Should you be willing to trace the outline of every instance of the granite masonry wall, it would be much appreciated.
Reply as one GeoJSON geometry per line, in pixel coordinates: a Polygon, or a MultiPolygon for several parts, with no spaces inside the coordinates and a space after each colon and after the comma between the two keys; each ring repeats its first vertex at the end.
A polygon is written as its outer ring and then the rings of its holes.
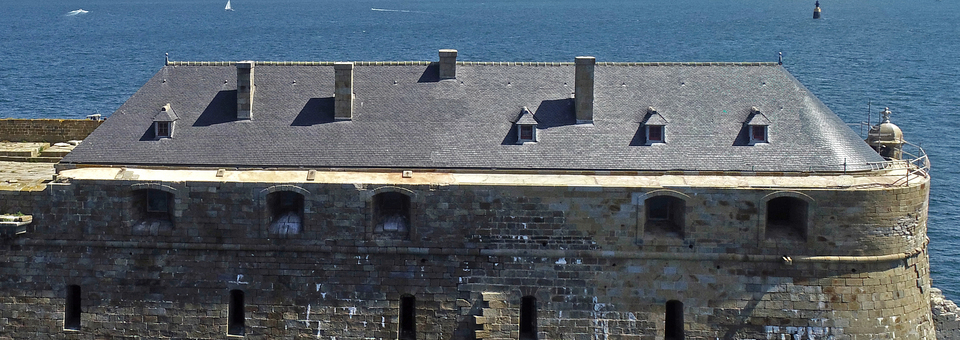
{"type": "Polygon", "coordinates": [[[0,141],[23,142],[46,142],[50,143],[65,142],[71,140],[81,140],[85,138],[99,126],[104,121],[90,120],[62,119],[15,119],[7,118],[5,119],[0,119],[0,141]]]}
{"type": "Polygon", "coordinates": [[[666,325],[679,323],[687,339],[930,339],[934,338],[926,241],[927,181],[894,188],[805,189],[560,187],[472,185],[385,185],[300,183],[150,182],[123,180],[66,180],[51,184],[30,208],[35,220],[25,235],[0,241],[0,339],[226,338],[231,317],[231,290],[243,291],[243,336],[252,339],[406,339],[411,323],[417,339],[530,339],[530,321],[521,329],[521,318],[533,317],[532,331],[538,339],[665,339],[675,330],[666,325]],[[805,235],[783,235],[767,232],[767,204],[779,197],[791,197],[807,204],[805,235]],[[276,211],[271,193],[296,192],[303,222],[296,233],[278,231],[270,226],[276,211]],[[646,215],[653,197],[675,197],[685,207],[670,219],[682,222],[682,230],[659,229],[646,215]],[[409,231],[378,226],[377,215],[389,208],[380,202],[387,197],[408,197],[395,205],[408,210],[409,231]],[[80,330],[64,330],[66,304],[80,304],[80,330]],[[151,189],[169,196],[163,211],[144,211],[151,189]],[[520,316],[523,297],[533,297],[534,312],[520,316]],[[66,302],[68,285],[80,287],[79,300],[66,302]],[[402,296],[414,296],[415,308],[401,308],[402,296]]]}

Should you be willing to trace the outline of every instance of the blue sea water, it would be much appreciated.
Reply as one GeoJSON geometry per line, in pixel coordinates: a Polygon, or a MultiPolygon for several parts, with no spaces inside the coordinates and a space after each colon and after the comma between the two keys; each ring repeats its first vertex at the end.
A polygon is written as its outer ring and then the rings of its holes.
{"type": "Polygon", "coordinates": [[[812,20],[813,0],[672,0],[668,1],[558,0],[233,0],[233,12],[224,11],[225,0],[51,0],[29,1],[0,0],[0,117],[39,118],[81,118],[92,113],[110,114],[162,66],[165,52],[174,60],[273,60],[314,61],[383,60],[436,60],[438,48],[458,48],[460,61],[571,61],[577,55],[594,55],[600,61],[776,61],[780,51],[787,69],[858,132],[858,124],[887,106],[908,140],[925,148],[933,163],[929,227],[933,283],[954,300],[960,300],[960,231],[952,224],[960,215],[960,173],[956,164],[960,156],[960,137],[957,130],[960,107],[960,2],[949,0],[822,0],[823,19],[812,20]]]}

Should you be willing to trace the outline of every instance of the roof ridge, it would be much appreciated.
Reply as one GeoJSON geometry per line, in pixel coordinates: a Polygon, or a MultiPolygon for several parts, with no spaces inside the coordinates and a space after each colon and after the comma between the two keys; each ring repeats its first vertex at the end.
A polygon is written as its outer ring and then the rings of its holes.
{"type": "MultiPolygon", "coordinates": [[[[597,62],[596,66],[779,66],[778,62],[597,62]]],[[[575,62],[488,62],[458,61],[456,65],[470,66],[573,66],[575,62]]],[[[439,63],[434,61],[353,61],[355,66],[426,66],[439,63]]],[[[338,62],[328,61],[255,61],[256,65],[269,66],[332,66],[338,62]]],[[[164,65],[173,66],[231,66],[236,65],[236,61],[167,61],[164,65]]]]}

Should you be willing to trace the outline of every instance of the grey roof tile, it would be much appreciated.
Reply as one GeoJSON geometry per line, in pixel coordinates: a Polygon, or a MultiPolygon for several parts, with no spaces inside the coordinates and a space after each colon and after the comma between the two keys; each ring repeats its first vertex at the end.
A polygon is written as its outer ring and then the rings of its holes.
{"type": "Polygon", "coordinates": [[[154,122],[172,122],[178,120],[179,118],[178,116],[172,108],[169,103],[162,107],[154,117],[154,122]]]}
{"type": "Polygon", "coordinates": [[[861,139],[782,67],[766,64],[756,65],[720,64],[716,65],[646,64],[597,64],[593,125],[576,124],[573,108],[574,66],[566,63],[549,66],[492,65],[478,63],[458,65],[457,80],[437,80],[435,65],[354,66],[355,107],[352,121],[333,120],[333,66],[256,66],[256,90],[251,121],[236,121],[236,71],[234,66],[165,66],[79,146],[62,160],[66,163],[91,164],[344,168],[468,168],[608,170],[716,170],[805,171],[819,167],[867,169],[867,162],[882,161],[861,139]],[[650,106],[669,118],[667,144],[650,146],[634,143],[650,106]],[[144,139],[160,107],[170,102],[179,117],[175,138],[158,140],[144,139]],[[741,142],[752,107],[757,107],[770,121],[768,145],[750,146],[741,142]],[[517,145],[513,123],[522,107],[530,108],[538,125],[537,143],[517,145]]]}

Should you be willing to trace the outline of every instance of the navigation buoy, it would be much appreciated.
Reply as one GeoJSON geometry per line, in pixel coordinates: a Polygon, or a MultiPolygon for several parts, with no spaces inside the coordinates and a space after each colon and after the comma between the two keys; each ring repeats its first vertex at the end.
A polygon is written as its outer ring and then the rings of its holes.
{"type": "Polygon", "coordinates": [[[815,6],[815,8],[813,14],[813,19],[820,19],[821,15],[821,10],[819,5],[819,1],[816,1],[815,6]]]}

